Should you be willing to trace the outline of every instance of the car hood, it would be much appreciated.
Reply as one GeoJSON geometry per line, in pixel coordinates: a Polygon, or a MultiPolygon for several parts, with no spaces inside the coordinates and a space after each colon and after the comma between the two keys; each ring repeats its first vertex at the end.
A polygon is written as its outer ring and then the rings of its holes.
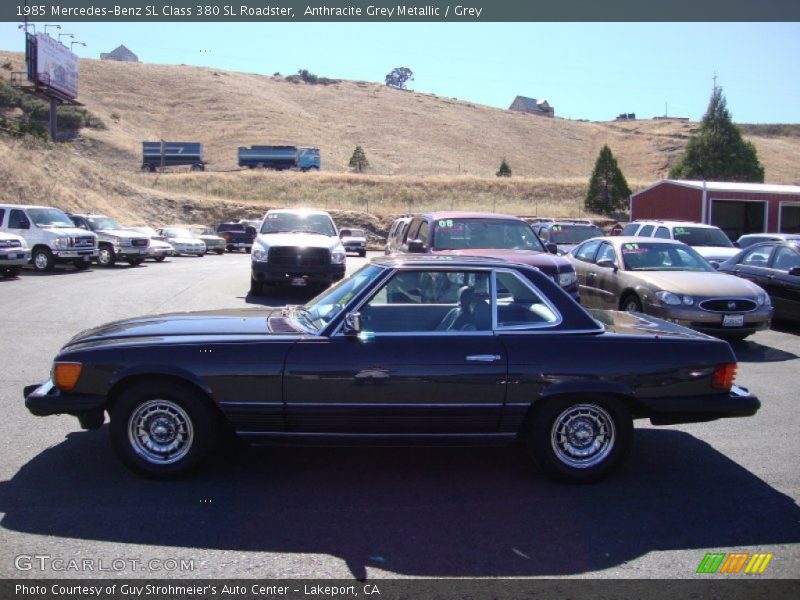
{"type": "Polygon", "coordinates": [[[344,236],[340,238],[343,243],[350,242],[363,242],[367,239],[363,236],[344,236]]]}
{"type": "Polygon", "coordinates": [[[88,236],[97,237],[95,233],[87,230],[73,227],[42,227],[41,230],[57,235],[66,235],[72,237],[77,237],[88,236]]]}
{"type": "Polygon", "coordinates": [[[750,297],[765,293],[759,286],[745,279],[719,272],[667,271],[629,271],[628,273],[637,277],[655,289],[668,291],[672,293],[702,297],[750,297]]]}
{"type": "Polygon", "coordinates": [[[207,234],[202,234],[197,237],[205,242],[206,241],[216,242],[220,243],[224,243],[225,241],[223,238],[217,235],[207,234]]]}
{"type": "Polygon", "coordinates": [[[175,238],[167,238],[167,242],[171,244],[193,244],[204,243],[202,239],[196,238],[189,238],[177,237],[175,238]]]}
{"type": "Polygon", "coordinates": [[[268,248],[279,246],[322,248],[332,250],[340,244],[339,238],[335,236],[328,236],[312,233],[289,232],[285,233],[259,234],[255,241],[268,248]]]}
{"type": "Polygon", "coordinates": [[[566,259],[549,253],[530,250],[500,249],[466,249],[462,250],[450,250],[434,251],[438,255],[478,256],[501,259],[511,262],[519,263],[536,267],[545,273],[551,276],[558,273],[568,272],[574,270],[572,266],[566,259]]]}
{"type": "MultiPolygon", "coordinates": [[[[606,334],[641,337],[683,339],[692,338],[706,341],[717,339],[691,329],[645,314],[595,309],[588,309],[589,314],[604,326],[606,334]]],[[[716,340],[725,345],[724,341],[716,340]]]]}
{"type": "MultiPolygon", "coordinates": [[[[122,342],[137,338],[157,339],[172,338],[184,338],[197,339],[207,337],[237,337],[269,336],[273,330],[269,325],[269,318],[282,315],[280,310],[248,309],[227,309],[214,311],[176,313],[145,316],[113,322],[83,331],[69,340],[62,350],[72,349],[76,346],[89,344],[100,345],[116,342],[122,342]]],[[[284,325],[282,335],[293,334],[292,328],[284,325]]]]}
{"type": "Polygon", "coordinates": [[[711,246],[693,246],[691,247],[707,260],[724,261],[738,254],[742,250],[738,248],[717,247],[711,246]]]}
{"type": "Polygon", "coordinates": [[[146,234],[134,232],[126,230],[110,229],[101,229],[94,232],[98,234],[116,237],[122,239],[149,239],[149,236],[146,234]]]}

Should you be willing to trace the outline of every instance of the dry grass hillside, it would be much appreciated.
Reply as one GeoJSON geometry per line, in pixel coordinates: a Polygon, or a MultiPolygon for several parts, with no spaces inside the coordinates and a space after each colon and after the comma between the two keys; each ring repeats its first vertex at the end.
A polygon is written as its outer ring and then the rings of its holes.
{"type": "MultiPolygon", "coordinates": [[[[376,83],[344,81],[330,85],[291,83],[282,78],[204,68],[81,60],[80,100],[108,126],[105,130],[84,129],[74,142],[57,146],[0,139],[0,172],[5,200],[45,202],[69,208],[107,212],[128,221],[155,223],[184,217],[211,222],[217,218],[252,214],[274,205],[313,205],[386,215],[425,208],[479,208],[525,214],[575,215],[600,146],[610,145],[633,189],[662,178],[679,155],[695,124],[676,121],[645,121],[600,123],[541,118],[432,95],[395,90],[376,83]],[[324,168],[319,174],[235,172],[237,147],[254,144],[300,144],[321,147],[324,168]],[[204,142],[208,173],[139,174],[141,141],[163,139],[204,142]],[[349,175],[347,163],[355,145],[363,145],[372,166],[368,175],[349,175]],[[504,156],[513,170],[514,178],[502,181],[493,176],[504,156]]],[[[792,183],[800,181],[800,137],[791,126],[745,129],[765,166],[767,182],[792,183]]],[[[21,71],[22,55],[0,51],[0,60],[21,71]]]]}

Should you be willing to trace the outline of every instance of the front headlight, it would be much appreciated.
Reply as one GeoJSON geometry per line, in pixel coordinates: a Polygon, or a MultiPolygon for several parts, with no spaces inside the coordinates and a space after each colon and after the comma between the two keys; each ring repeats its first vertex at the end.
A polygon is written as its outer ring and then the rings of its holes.
{"type": "Polygon", "coordinates": [[[251,253],[251,257],[252,261],[257,262],[268,262],[268,249],[262,246],[258,245],[253,245],[251,253]]]}
{"type": "Polygon", "coordinates": [[[332,251],[331,260],[332,264],[341,264],[345,263],[346,257],[346,253],[344,247],[340,245],[332,251]]]}
{"type": "Polygon", "coordinates": [[[681,296],[667,291],[658,291],[655,295],[661,303],[673,306],[678,306],[682,304],[689,306],[694,305],[694,300],[692,296],[686,295],[681,296]]]}
{"type": "Polygon", "coordinates": [[[563,273],[559,274],[558,279],[559,285],[562,287],[567,287],[573,284],[578,280],[576,274],[573,270],[572,272],[563,273]]]}
{"type": "Polygon", "coordinates": [[[69,247],[70,237],[58,237],[54,242],[55,248],[61,250],[68,249],[69,247]]]}
{"type": "Polygon", "coordinates": [[[763,306],[768,307],[772,306],[771,305],[771,301],[769,296],[765,294],[759,294],[756,298],[756,302],[759,307],[763,306]]]}

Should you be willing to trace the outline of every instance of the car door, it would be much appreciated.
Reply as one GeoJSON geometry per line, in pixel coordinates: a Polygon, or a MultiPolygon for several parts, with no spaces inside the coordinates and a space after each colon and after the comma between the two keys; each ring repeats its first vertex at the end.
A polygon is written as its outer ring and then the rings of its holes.
{"type": "Polygon", "coordinates": [[[489,270],[398,270],[373,294],[357,308],[361,316],[362,330],[360,335],[349,335],[338,329],[329,335],[298,343],[289,353],[285,367],[284,390],[287,430],[295,432],[358,434],[470,434],[497,432],[505,395],[507,359],[504,347],[493,334],[490,307],[489,270]],[[449,287],[436,283],[444,277],[457,282],[458,298],[453,302],[449,287]],[[453,318],[466,305],[475,322],[453,318]]]}
{"type": "Polygon", "coordinates": [[[776,315],[781,318],[790,318],[794,320],[800,320],[800,276],[790,274],[791,269],[800,267],[800,252],[788,246],[777,246],[770,263],[769,274],[767,278],[768,283],[762,286],[770,296],[775,307],[776,315]]]}
{"type": "Polygon", "coordinates": [[[614,310],[618,309],[619,305],[620,284],[619,283],[619,264],[617,260],[617,255],[612,244],[608,242],[602,242],[599,248],[594,261],[594,268],[593,272],[596,274],[594,278],[594,300],[599,308],[614,310]],[[617,268],[606,267],[598,265],[601,260],[610,260],[617,268]]]}
{"type": "Polygon", "coordinates": [[[771,274],[774,278],[774,273],[769,267],[775,246],[770,244],[759,244],[753,246],[746,252],[742,256],[732,270],[733,274],[746,279],[750,280],[766,289],[772,285],[771,274]]]}
{"type": "Polygon", "coordinates": [[[572,263],[576,271],[576,275],[578,279],[580,294],[580,301],[582,305],[592,308],[599,308],[596,291],[597,267],[594,263],[595,257],[600,246],[601,240],[591,240],[586,242],[576,249],[572,263]]]}

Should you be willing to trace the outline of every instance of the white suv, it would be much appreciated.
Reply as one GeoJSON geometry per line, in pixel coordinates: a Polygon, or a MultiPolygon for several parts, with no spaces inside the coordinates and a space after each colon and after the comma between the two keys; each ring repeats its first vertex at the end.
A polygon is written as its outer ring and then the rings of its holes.
{"type": "Polygon", "coordinates": [[[667,239],[671,239],[683,242],[692,247],[708,261],[722,262],[737,254],[740,250],[736,248],[724,232],[716,226],[686,221],[637,220],[626,225],[623,229],[621,235],[667,239]]]}
{"type": "Polygon", "coordinates": [[[43,206],[0,204],[0,231],[17,235],[23,238],[31,250],[31,259],[34,269],[41,272],[52,270],[57,263],[69,263],[74,265],[76,269],[81,270],[90,267],[92,258],[96,258],[98,250],[97,236],[93,233],[76,228],[67,215],[59,209],[43,206]]]}

